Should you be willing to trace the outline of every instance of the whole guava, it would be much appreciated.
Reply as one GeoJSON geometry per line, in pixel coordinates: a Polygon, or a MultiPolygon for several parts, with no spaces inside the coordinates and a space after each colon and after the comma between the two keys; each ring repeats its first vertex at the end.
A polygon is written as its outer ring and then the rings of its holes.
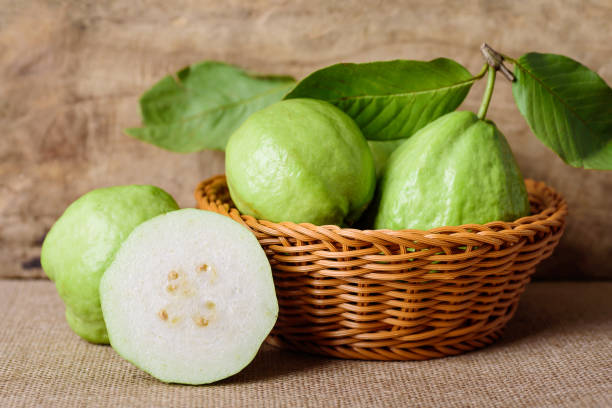
{"type": "Polygon", "coordinates": [[[66,306],[66,319],[73,331],[86,340],[95,343],[108,343],[108,337],[102,314],[98,290],[101,277],[114,258],[115,254],[122,243],[136,226],[153,217],[180,208],[169,194],[157,187],[144,185],[130,185],[97,189],[86,193],[71,204],[53,226],[43,242],[41,257],[42,267],[49,278],[54,281],[59,294],[66,306]]]}
{"type": "Polygon", "coordinates": [[[415,133],[392,154],[383,173],[377,195],[378,207],[374,228],[383,229],[418,229],[425,230],[442,226],[453,226],[471,223],[480,224],[498,220],[511,221],[529,214],[530,209],[525,185],[521,173],[506,139],[492,122],[481,120],[472,112],[458,111],[444,115],[415,133]]]}
{"type": "Polygon", "coordinates": [[[349,225],[356,221],[372,199],[375,187],[375,170],[372,156],[365,139],[358,127],[350,117],[330,103],[312,99],[291,99],[279,102],[251,115],[230,138],[226,150],[226,167],[227,181],[231,197],[238,209],[244,214],[275,222],[288,221],[299,223],[349,225]]]}
{"type": "Polygon", "coordinates": [[[399,147],[406,139],[402,138],[403,139],[389,140],[385,140],[381,141],[377,140],[368,140],[368,144],[372,154],[375,166],[376,174],[377,178],[381,176],[384,168],[389,158],[395,149],[399,147]]]}

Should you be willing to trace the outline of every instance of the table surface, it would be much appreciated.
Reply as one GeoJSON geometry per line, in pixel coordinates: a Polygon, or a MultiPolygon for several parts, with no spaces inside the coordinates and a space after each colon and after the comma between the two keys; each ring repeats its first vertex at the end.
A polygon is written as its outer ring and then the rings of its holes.
{"type": "Polygon", "coordinates": [[[4,311],[0,326],[0,406],[235,406],[378,406],[513,407],[612,406],[612,282],[574,283],[531,283],[523,296],[517,313],[508,326],[502,339],[490,347],[464,355],[420,362],[371,362],[333,359],[281,350],[264,345],[253,362],[239,374],[213,385],[203,386],[172,385],[161,383],[120,358],[110,347],[88,344],[70,331],[63,317],[63,305],[50,281],[0,280],[0,310],[4,311]]]}

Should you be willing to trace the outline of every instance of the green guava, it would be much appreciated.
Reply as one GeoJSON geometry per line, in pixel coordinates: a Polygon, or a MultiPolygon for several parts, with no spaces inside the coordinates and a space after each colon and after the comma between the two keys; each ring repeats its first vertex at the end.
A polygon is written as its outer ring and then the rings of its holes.
{"type": "Polygon", "coordinates": [[[444,115],[426,126],[413,135],[391,155],[381,179],[377,196],[378,206],[375,224],[376,229],[418,229],[425,230],[442,226],[453,226],[471,223],[480,224],[498,220],[511,221],[529,214],[530,208],[523,178],[506,139],[492,122],[481,120],[472,112],[460,111],[444,115]]]}
{"type": "Polygon", "coordinates": [[[65,304],[67,321],[72,330],[87,341],[95,343],[108,343],[108,337],[101,310],[98,289],[100,278],[113,259],[116,252],[132,230],[141,223],[157,215],[178,209],[178,205],[170,195],[157,187],[142,185],[130,185],[96,189],[85,194],[71,204],[53,226],[47,235],[42,246],[41,261],[43,269],[49,278],[54,281],[59,294],[65,304]]]}
{"type": "Polygon", "coordinates": [[[278,314],[278,306],[270,264],[261,246],[251,231],[230,218],[212,212],[193,209],[183,209],[158,216],[136,227],[120,248],[113,262],[104,274],[100,283],[101,304],[112,347],[124,358],[161,381],[174,383],[201,384],[213,382],[237,373],[252,361],[261,345],[275,324],[278,314]]]}
{"type": "Polygon", "coordinates": [[[378,141],[372,140],[368,140],[368,144],[372,154],[375,166],[375,169],[377,178],[381,176],[384,168],[389,158],[395,149],[399,147],[406,139],[397,139],[395,140],[378,141]]]}
{"type": "Polygon", "coordinates": [[[311,99],[291,99],[279,102],[251,115],[230,138],[226,150],[226,169],[227,181],[231,197],[238,209],[244,214],[275,222],[288,221],[301,223],[349,225],[357,220],[372,199],[375,187],[375,170],[372,156],[364,136],[351,118],[339,109],[327,102],[311,99]]]}

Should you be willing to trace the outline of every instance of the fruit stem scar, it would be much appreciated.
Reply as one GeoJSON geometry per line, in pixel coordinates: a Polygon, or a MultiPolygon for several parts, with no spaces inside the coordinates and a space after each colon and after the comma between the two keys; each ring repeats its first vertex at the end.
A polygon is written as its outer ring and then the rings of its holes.
{"type": "Polygon", "coordinates": [[[164,321],[168,319],[168,315],[166,310],[165,309],[161,309],[158,313],[158,316],[164,321]]]}

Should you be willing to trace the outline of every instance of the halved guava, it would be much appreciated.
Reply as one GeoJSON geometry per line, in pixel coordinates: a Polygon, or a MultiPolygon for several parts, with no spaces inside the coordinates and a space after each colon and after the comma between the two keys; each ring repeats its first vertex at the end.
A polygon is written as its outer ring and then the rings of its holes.
{"type": "Polygon", "coordinates": [[[100,298],[111,345],[124,358],[161,381],[174,383],[203,384],[216,381],[237,373],[250,363],[274,325],[278,314],[278,306],[269,262],[257,239],[248,229],[227,217],[203,210],[183,209],[154,218],[142,224],[131,233],[118,252],[114,261],[104,274],[100,286],[100,298]]]}

